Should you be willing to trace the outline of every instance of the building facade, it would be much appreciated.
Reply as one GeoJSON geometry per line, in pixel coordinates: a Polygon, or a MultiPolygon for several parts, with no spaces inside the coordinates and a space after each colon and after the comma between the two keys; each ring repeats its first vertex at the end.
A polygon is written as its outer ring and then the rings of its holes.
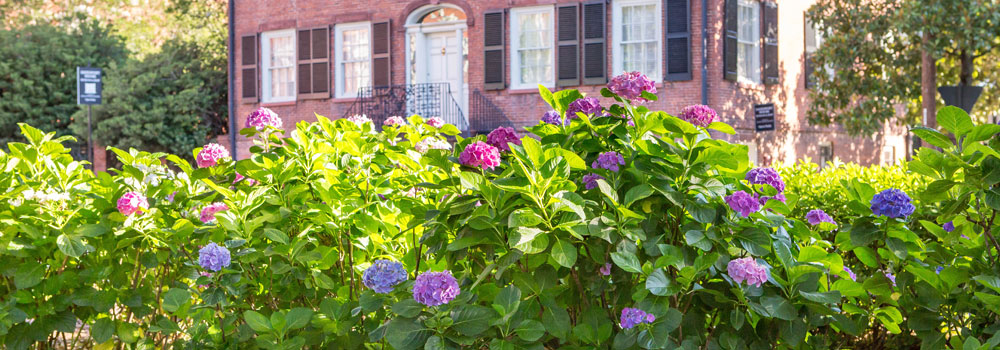
{"type": "MultiPolygon", "coordinates": [[[[520,127],[535,124],[549,108],[536,92],[539,83],[553,90],[574,88],[596,98],[611,76],[637,70],[657,81],[658,99],[648,107],[676,114],[686,105],[707,104],[718,111],[723,121],[733,125],[738,134],[720,137],[750,146],[751,158],[759,164],[790,163],[807,156],[817,162],[837,159],[865,164],[891,163],[906,156],[905,129],[888,124],[880,134],[863,138],[849,137],[840,127],[818,127],[807,124],[809,54],[819,41],[804,18],[810,0],[335,0],[236,0],[231,15],[235,36],[233,53],[235,113],[239,127],[251,111],[264,105],[281,115],[286,125],[315,119],[315,114],[336,118],[363,113],[377,121],[392,115],[439,116],[471,133],[487,132],[498,126],[520,127]]],[[[246,157],[251,141],[239,135],[236,149],[238,157],[246,157]]]]}

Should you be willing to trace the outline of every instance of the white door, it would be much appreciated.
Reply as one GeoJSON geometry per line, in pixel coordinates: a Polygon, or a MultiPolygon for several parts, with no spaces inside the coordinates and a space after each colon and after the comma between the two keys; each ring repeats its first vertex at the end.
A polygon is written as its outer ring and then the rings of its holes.
{"type": "MultiPolygon", "coordinates": [[[[451,104],[461,102],[463,97],[462,66],[462,58],[459,38],[456,31],[449,31],[445,32],[431,33],[426,34],[427,60],[425,83],[449,83],[451,94],[455,102],[449,99],[443,99],[442,103],[447,104],[441,107],[453,108],[451,104]]],[[[454,121],[447,121],[454,124],[454,121]]]]}

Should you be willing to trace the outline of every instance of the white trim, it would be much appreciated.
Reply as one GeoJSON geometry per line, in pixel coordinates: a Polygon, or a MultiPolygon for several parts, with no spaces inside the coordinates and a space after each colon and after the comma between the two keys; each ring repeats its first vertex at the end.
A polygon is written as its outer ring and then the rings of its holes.
{"type": "Polygon", "coordinates": [[[761,2],[753,0],[739,0],[737,8],[737,20],[738,24],[737,45],[737,71],[738,81],[747,84],[761,84],[761,29],[760,12],[761,2]],[[743,39],[743,24],[740,20],[740,15],[745,7],[752,10],[751,21],[751,31],[749,40],[743,39]],[[749,66],[755,68],[748,71],[740,59],[740,48],[751,44],[749,66]]]}
{"type": "Polygon", "coordinates": [[[655,52],[656,56],[656,63],[654,72],[642,72],[654,81],[661,81],[663,74],[663,22],[661,5],[662,1],[656,0],[620,0],[612,2],[612,20],[611,24],[612,32],[612,75],[616,75],[625,72],[622,49],[624,32],[621,27],[623,23],[622,12],[623,7],[650,5],[655,5],[654,15],[656,46],[655,52]]]}
{"type": "MultiPolygon", "coordinates": [[[[371,50],[372,39],[371,22],[359,22],[336,24],[334,32],[335,34],[334,56],[335,60],[335,98],[352,98],[357,96],[357,91],[345,91],[346,83],[344,69],[343,44],[344,43],[343,32],[349,30],[365,29],[369,35],[367,54],[368,63],[369,87],[371,84],[372,75],[371,50]]],[[[361,88],[366,86],[358,86],[361,88]]]]}
{"type": "Polygon", "coordinates": [[[460,23],[465,24],[466,20],[453,21],[424,24],[418,23],[418,21],[428,14],[443,8],[449,8],[461,11],[464,14],[464,10],[460,7],[452,4],[445,3],[440,4],[430,4],[421,6],[410,13],[407,18],[405,25],[406,28],[425,26],[434,26],[442,24],[453,24],[460,23]]]}
{"type": "Polygon", "coordinates": [[[511,85],[510,89],[514,90],[521,89],[536,89],[538,84],[548,87],[555,87],[555,39],[554,16],[554,6],[550,5],[542,5],[544,6],[521,7],[510,9],[510,51],[509,53],[511,65],[511,85]],[[548,38],[542,42],[548,42],[548,47],[538,47],[532,49],[549,51],[549,66],[551,67],[549,76],[546,81],[525,83],[521,81],[521,65],[519,51],[521,48],[519,26],[520,28],[520,15],[547,14],[548,18],[547,26],[548,38]]]}
{"type": "Polygon", "coordinates": [[[262,90],[261,99],[262,103],[270,103],[291,102],[296,100],[297,86],[296,82],[297,76],[297,53],[295,33],[295,29],[282,30],[261,33],[261,60],[262,90]],[[285,37],[290,37],[292,48],[291,48],[293,57],[291,67],[292,72],[290,77],[292,84],[291,95],[283,97],[273,97],[271,84],[272,80],[270,63],[271,49],[270,40],[274,38],[285,37]]]}

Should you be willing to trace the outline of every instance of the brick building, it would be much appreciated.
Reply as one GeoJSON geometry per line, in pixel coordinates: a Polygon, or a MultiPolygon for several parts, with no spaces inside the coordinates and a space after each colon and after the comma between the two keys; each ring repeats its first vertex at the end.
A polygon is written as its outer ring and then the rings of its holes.
{"type": "MultiPolygon", "coordinates": [[[[812,0],[476,0],[235,0],[231,17],[233,32],[233,94],[238,126],[242,126],[248,113],[262,105],[273,109],[290,125],[302,120],[315,120],[314,113],[334,118],[363,113],[378,121],[391,115],[440,116],[472,133],[489,131],[499,125],[519,127],[536,123],[548,108],[536,92],[538,83],[554,89],[577,88],[589,96],[597,96],[610,77],[625,71],[641,71],[658,82],[658,100],[649,107],[676,114],[686,105],[705,103],[718,111],[723,120],[737,128],[737,135],[724,137],[750,146],[752,158],[762,164],[791,162],[807,156],[816,161],[837,159],[862,163],[891,163],[906,155],[905,129],[890,125],[874,137],[850,138],[838,127],[820,128],[806,122],[808,54],[819,40],[803,17],[812,0]],[[755,110],[765,114],[773,103],[774,130],[756,131],[755,110]]],[[[238,157],[245,157],[251,142],[240,135],[236,140],[238,157]]]]}

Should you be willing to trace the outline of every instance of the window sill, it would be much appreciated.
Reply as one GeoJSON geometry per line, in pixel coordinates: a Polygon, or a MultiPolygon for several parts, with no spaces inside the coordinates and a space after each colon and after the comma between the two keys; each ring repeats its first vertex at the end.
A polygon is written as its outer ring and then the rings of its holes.
{"type": "Polygon", "coordinates": [[[269,102],[265,102],[261,103],[261,107],[273,107],[290,106],[294,106],[296,103],[295,99],[291,101],[269,102]]]}
{"type": "Polygon", "coordinates": [[[766,86],[762,83],[754,82],[748,80],[744,80],[740,79],[742,80],[737,80],[736,84],[738,88],[746,90],[763,91],[766,86]]]}
{"type": "Polygon", "coordinates": [[[330,98],[330,102],[335,103],[347,103],[356,101],[357,97],[336,97],[331,99],[330,98]]]}
{"type": "MultiPolygon", "coordinates": [[[[533,88],[512,88],[508,90],[507,89],[507,93],[513,95],[538,93],[539,92],[537,88],[531,89],[533,88]]],[[[549,88],[551,87],[546,87],[549,88]]]]}

